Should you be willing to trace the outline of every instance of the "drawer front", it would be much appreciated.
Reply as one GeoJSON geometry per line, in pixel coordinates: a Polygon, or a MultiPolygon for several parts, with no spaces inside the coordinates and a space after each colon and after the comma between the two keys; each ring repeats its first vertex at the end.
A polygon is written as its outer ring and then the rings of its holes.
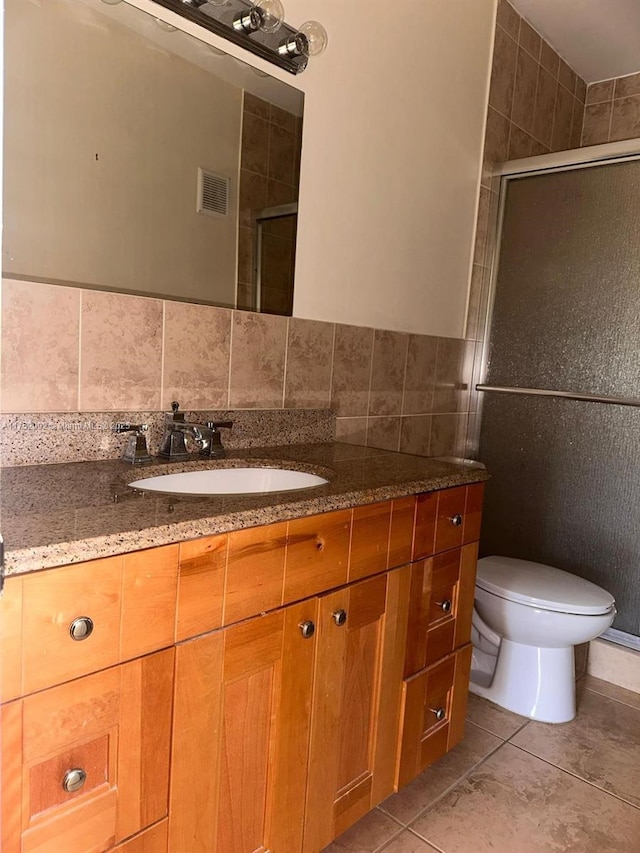
{"type": "Polygon", "coordinates": [[[23,666],[24,690],[26,694],[115,664],[119,661],[121,603],[122,557],[105,559],[30,575],[24,578],[23,595],[23,666]]]}
{"type": "Polygon", "coordinates": [[[438,501],[435,538],[435,552],[453,549],[462,545],[466,503],[467,488],[463,486],[442,491],[438,493],[438,501]]]}
{"type": "Polygon", "coordinates": [[[172,645],[174,641],[179,545],[169,545],[124,555],[123,563],[121,650],[120,660],[127,660],[172,645]]]}
{"type": "Polygon", "coordinates": [[[287,522],[235,532],[229,535],[224,607],[224,624],[228,625],[261,613],[275,609],[282,604],[287,533],[287,522]]]}
{"type": "Polygon", "coordinates": [[[389,569],[405,565],[412,560],[414,527],[417,500],[415,496],[393,500],[392,505],[391,527],[390,531],[388,565],[389,569]]]}
{"type": "Polygon", "coordinates": [[[177,607],[176,620],[176,643],[218,628],[222,625],[223,600],[228,536],[224,534],[181,543],[179,554],[177,607]]]}
{"type": "Polygon", "coordinates": [[[352,530],[349,569],[349,581],[355,581],[383,571],[387,568],[391,519],[391,502],[387,502],[357,507],[353,511],[353,526],[352,530]]]}
{"type": "Polygon", "coordinates": [[[285,604],[308,597],[329,589],[343,585],[347,582],[350,542],[352,510],[344,510],[292,521],[288,528],[288,540],[285,571],[284,600],[285,604]]]}
{"type": "Polygon", "coordinates": [[[479,483],[467,486],[463,532],[463,541],[466,545],[480,539],[481,521],[484,492],[485,487],[484,483],[479,483]]]}
{"type": "Polygon", "coordinates": [[[166,816],[167,808],[174,649],[170,649],[49,689],[23,700],[21,766],[21,817],[22,853],[57,853],[61,851],[107,851],[118,842],[166,816]]]}
{"type": "Polygon", "coordinates": [[[408,783],[460,741],[463,732],[471,657],[471,646],[468,645],[403,682],[402,722],[399,738],[399,758],[396,782],[398,789],[408,783]]]}
{"type": "Polygon", "coordinates": [[[0,598],[0,703],[19,697],[22,692],[22,613],[23,579],[19,577],[6,579],[4,590],[0,598]]]}
{"type": "Polygon", "coordinates": [[[438,505],[438,492],[424,493],[417,496],[415,522],[415,528],[413,548],[413,561],[425,559],[434,553],[436,524],[438,505]]]}

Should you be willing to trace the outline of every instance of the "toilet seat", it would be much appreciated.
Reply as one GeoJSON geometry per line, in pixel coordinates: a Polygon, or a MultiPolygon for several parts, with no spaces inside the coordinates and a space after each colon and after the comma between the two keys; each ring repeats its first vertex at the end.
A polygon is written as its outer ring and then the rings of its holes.
{"type": "Polygon", "coordinates": [[[615,601],[612,595],[593,583],[564,571],[543,564],[512,558],[496,556],[489,556],[478,560],[476,584],[479,588],[506,600],[533,607],[556,612],[585,615],[603,615],[614,609],[615,601]]]}

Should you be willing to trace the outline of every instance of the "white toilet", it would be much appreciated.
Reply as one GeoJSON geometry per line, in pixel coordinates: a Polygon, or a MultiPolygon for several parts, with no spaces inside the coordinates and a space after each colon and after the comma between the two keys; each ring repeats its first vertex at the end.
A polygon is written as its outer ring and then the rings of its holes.
{"type": "Polygon", "coordinates": [[[478,561],[472,634],[473,652],[470,691],[516,713],[542,722],[559,723],[571,721],[576,714],[575,691],[574,646],[592,640],[610,627],[616,614],[614,597],[593,583],[564,571],[546,565],[507,557],[489,556],[478,561]]]}

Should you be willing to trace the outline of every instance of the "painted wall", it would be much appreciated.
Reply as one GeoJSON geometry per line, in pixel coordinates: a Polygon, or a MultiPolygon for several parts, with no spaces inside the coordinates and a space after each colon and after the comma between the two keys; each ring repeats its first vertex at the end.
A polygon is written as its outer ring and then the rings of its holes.
{"type": "MultiPolygon", "coordinates": [[[[463,337],[474,233],[495,10],[495,0],[397,0],[392,4],[365,0],[287,0],[287,22],[296,25],[313,18],[322,21],[331,39],[326,53],[312,61],[306,71],[296,78],[211,35],[211,42],[306,92],[305,105],[294,316],[454,337],[463,337]]],[[[148,0],[132,0],[137,7],[159,14],[148,0]]]]}

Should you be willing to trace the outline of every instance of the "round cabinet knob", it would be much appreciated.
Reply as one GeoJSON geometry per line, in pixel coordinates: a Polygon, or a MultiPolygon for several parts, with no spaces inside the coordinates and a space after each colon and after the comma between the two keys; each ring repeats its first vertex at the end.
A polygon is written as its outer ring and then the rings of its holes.
{"type": "Polygon", "coordinates": [[[67,771],[63,779],[62,785],[65,791],[69,793],[74,793],[82,788],[86,780],[86,772],[80,768],[75,768],[67,771]]]}
{"type": "Polygon", "coordinates": [[[452,606],[452,601],[450,600],[443,600],[445,601],[438,602],[438,604],[444,613],[448,613],[451,612],[452,606]]]}
{"type": "Polygon", "coordinates": [[[456,514],[449,519],[454,527],[458,527],[462,525],[462,523],[463,519],[461,514],[456,514]]]}
{"type": "Polygon", "coordinates": [[[94,624],[91,618],[85,616],[74,619],[69,627],[69,632],[72,639],[76,641],[81,641],[87,639],[92,633],[94,628],[94,624]]]}
{"type": "Polygon", "coordinates": [[[333,614],[333,619],[336,625],[340,627],[345,625],[347,618],[347,613],[344,609],[336,610],[333,614]]]}
{"type": "Polygon", "coordinates": [[[315,631],[315,626],[314,622],[310,620],[303,621],[299,625],[301,631],[302,637],[306,639],[310,638],[314,635],[315,631]]]}
{"type": "Polygon", "coordinates": [[[446,712],[444,708],[438,708],[436,709],[431,709],[432,713],[434,713],[435,716],[437,721],[441,721],[445,719],[446,715],[446,712]]]}

